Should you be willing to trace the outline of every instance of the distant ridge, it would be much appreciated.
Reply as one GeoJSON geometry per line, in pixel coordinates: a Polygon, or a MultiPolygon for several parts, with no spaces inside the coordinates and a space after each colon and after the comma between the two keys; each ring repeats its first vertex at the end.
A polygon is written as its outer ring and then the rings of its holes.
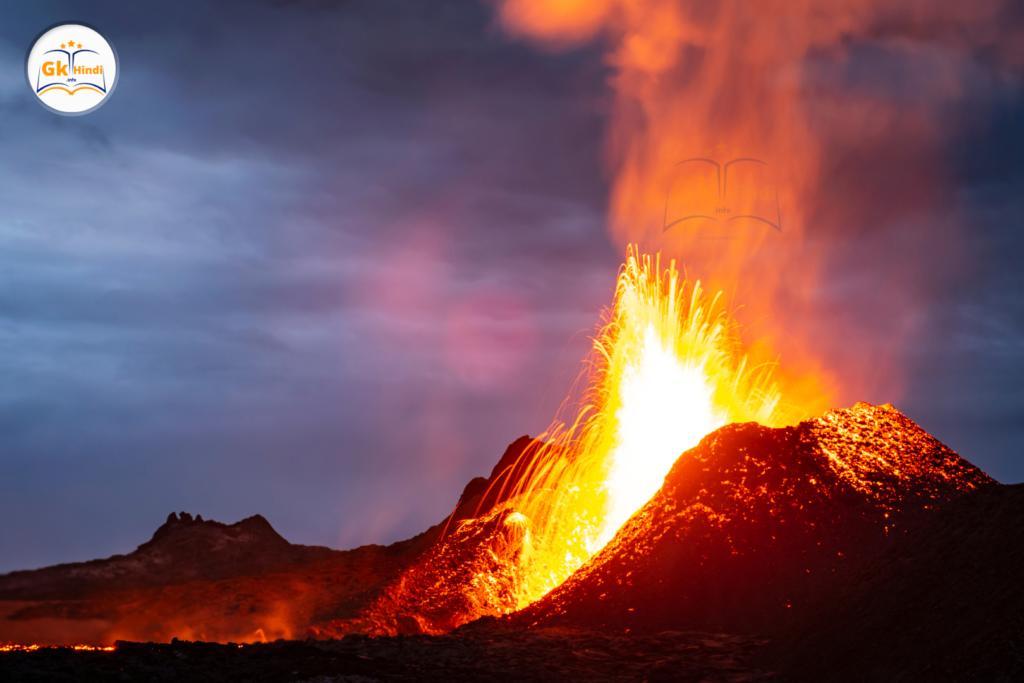
{"type": "Polygon", "coordinates": [[[16,571],[0,576],[0,600],[73,600],[108,591],[178,584],[196,580],[210,581],[256,574],[278,567],[315,561],[337,555],[338,551],[323,547],[291,544],[277,533],[266,519],[258,514],[229,525],[182,512],[179,518],[173,511],[150,539],[131,553],[85,562],[62,564],[35,570],[16,571]]]}

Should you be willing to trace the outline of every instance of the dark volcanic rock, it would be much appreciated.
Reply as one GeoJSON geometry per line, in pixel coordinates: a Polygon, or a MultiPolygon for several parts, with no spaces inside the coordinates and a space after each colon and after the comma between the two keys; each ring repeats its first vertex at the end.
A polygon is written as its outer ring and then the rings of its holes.
{"type": "Polygon", "coordinates": [[[419,542],[419,537],[385,547],[372,545],[346,551],[333,551],[326,557],[297,564],[284,564],[219,580],[196,579],[181,583],[119,588],[107,585],[101,590],[83,593],[76,599],[0,602],[0,642],[54,644],[69,643],[108,644],[117,639],[166,642],[175,637],[192,640],[249,642],[302,636],[311,625],[356,617],[362,607],[375,597],[387,582],[416,558],[408,551],[419,542]]]}
{"type": "Polygon", "coordinates": [[[564,583],[538,602],[510,617],[511,623],[525,627],[536,624],[639,631],[718,629],[733,632],[773,632],[814,599],[832,589],[897,538],[918,525],[940,507],[970,491],[995,482],[890,406],[876,407],[860,403],[852,409],[833,411],[792,428],[770,429],[753,423],[728,425],[712,433],[678,459],[658,493],[624,525],[609,544],[564,583]]]}
{"type": "Polygon", "coordinates": [[[286,683],[337,683],[491,681],[497,683],[595,681],[648,683],[755,682],[775,680],[772,675],[749,667],[750,656],[762,641],[722,634],[669,632],[650,636],[624,637],[557,629],[521,633],[474,627],[445,636],[381,637],[350,636],[334,641],[281,642],[243,646],[182,642],[167,644],[120,643],[115,652],[77,652],[66,649],[0,653],[0,671],[9,683],[60,680],[103,682],[169,680],[180,681],[286,683]]]}
{"type": "Polygon", "coordinates": [[[864,566],[848,584],[812,607],[791,636],[772,645],[762,659],[794,681],[822,683],[858,683],[862,681],[899,681],[909,683],[991,683],[1024,681],[1024,485],[987,487],[955,502],[864,566]]]}

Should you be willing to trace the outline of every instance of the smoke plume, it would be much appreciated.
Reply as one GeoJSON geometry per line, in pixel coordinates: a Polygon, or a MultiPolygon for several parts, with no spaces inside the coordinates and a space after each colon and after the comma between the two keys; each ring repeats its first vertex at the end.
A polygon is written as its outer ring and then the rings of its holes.
{"type": "Polygon", "coordinates": [[[601,39],[615,101],[604,153],[613,180],[607,224],[615,244],[665,252],[708,288],[724,290],[748,328],[749,342],[766,361],[781,358],[779,377],[790,401],[807,412],[858,398],[897,399],[901,384],[900,357],[913,341],[922,302],[965,270],[957,255],[963,232],[957,222],[945,140],[955,133],[962,102],[988,97],[1024,63],[1020,23],[1009,2],[840,0],[836,2],[613,0],[500,0],[499,17],[504,31],[546,49],[564,49],[601,39]],[[756,160],[733,165],[726,174],[729,190],[722,189],[724,165],[739,158],[756,160]],[[755,218],[727,220],[744,213],[755,218]]]}

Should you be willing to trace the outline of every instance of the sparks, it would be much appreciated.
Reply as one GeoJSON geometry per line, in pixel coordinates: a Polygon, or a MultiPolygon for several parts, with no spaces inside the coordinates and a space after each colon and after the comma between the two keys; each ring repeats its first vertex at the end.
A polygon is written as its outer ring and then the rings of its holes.
{"type": "Polygon", "coordinates": [[[632,249],[619,275],[614,304],[594,344],[581,385],[586,388],[571,423],[558,421],[538,439],[544,444],[532,453],[527,476],[518,485],[517,496],[508,503],[531,522],[522,556],[523,578],[519,599],[520,608],[538,599],[560,583],[611,540],[622,525],[651,498],[678,457],[708,433],[727,423],[753,421],[773,427],[781,423],[779,392],[768,365],[751,366],[740,342],[738,327],[723,306],[721,294],[708,299],[698,283],[681,281],[674,262],[662,273],[659,257],[637,256],[632,249]]]}

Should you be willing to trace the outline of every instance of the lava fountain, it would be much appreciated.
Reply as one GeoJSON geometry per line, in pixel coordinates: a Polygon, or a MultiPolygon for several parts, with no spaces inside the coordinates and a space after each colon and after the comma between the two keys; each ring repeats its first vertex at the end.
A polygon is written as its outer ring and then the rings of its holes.
{"type": "Polygon", "coordinates": [[[577,386],[582,386],[582,400],[576,405],[564,404],[560,414],[570,413],[570,420],[558,420],[537,439],[538,447],[527,451],[529,461],[514,466],[522,471],[508,504],[519,513],[509,520],[526,526],[521,565],[520,608],[541,598],[601,549],[632,514],[651,498],[678,457],[708,433],[728,423],[755,421],[767,426],[779,426],[785,421],[771,363],[754,363],[743,349],[739,328],[724,305],[721,293],[708,297],[697,282],[682,280],[673,260],[663,272],[659,256],[641,255],[631,247],[619,275],[613,307],[609,308],[577,386]]]}

